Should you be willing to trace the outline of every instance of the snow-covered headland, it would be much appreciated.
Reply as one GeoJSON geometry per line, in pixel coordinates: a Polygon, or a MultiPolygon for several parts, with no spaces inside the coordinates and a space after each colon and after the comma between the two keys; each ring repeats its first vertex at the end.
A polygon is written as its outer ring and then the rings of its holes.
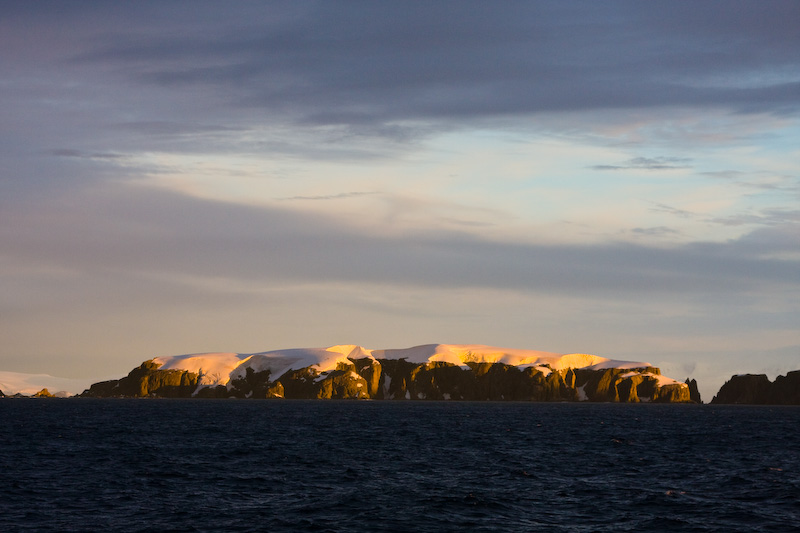
{"type": "Polygon", "coordinates": [[[566,354],[520,349],[510,349],[479,345],[430,344],[404,349],[369,349],[355,345],[337,345],[326,348],[288,349],[249,354],[227,353],[207,353],[154,358],[143,363],[124,378],[94,384],[84,395],[95,397],[230,397],[253,398],[325,398],[475,400],[662,402],[698,401],[689,385],[661,375],[659,370],[646,362],[619,361],[589,354],[576,353],[566,354]]]}

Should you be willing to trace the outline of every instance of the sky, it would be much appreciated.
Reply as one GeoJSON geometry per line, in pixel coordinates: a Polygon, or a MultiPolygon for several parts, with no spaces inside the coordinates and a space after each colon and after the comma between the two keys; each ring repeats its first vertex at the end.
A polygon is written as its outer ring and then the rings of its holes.
{"type": "Polygon", "coordinates": [[[695,378],[706,402],[733,373],[777,374],[800,368],[800,3],[791,1],[657,2],[187,2],[4,1],[0,11],[0,370],[74,378],[119,377],[151,357],[214,351],[247,352],[353,343],[376,349],[409,347],[427,343],[478,344],[649,361],[674,379],[695,378]]]}

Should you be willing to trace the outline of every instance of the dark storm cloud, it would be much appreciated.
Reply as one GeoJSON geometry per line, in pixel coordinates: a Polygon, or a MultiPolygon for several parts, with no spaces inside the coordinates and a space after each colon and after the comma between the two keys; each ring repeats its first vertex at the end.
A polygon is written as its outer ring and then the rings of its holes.
{"type": "Polygon", "coordinates": [[[86,21],[66,13],[59,22],[103,29],[74,47],[70,64],[118,75],[136,84],[190,93],[196,105],[257,110],[312,124],[347,124],[359,127],[407,119],[452,120],[552,111],[687,105],[723,107],[744,111],[795,112],[800,102],[800,85],[796,74],[800,68],[800,41],[795,22],[800,19],[800,3],[790,2],[704,2],[672,2],[663,5],[641,2],[508,3],[500,7],[485,2],[423,3],[242,3],[224,7],[214,3],[162,2],[106,5],[86,21]]]}
{"type": "MultiPolygon", "coordinates": [[[[85,154],[190,153],[259,153],[331,161],[393,156],[417,140],[476,121],[511,120],[536,126],[526,115],[544,112],[696,105],[740,111],[796,112],[800,103],[800,38],[796,29],[800,4],[789,2],[672,2],[664,6],[646,2],[507,3],[501,8],[485,2],[387,3],[239,2],[233,7],[211,2],[162,1],[129,3],[87,2],[10,2],[0,12],[0,68],[3,72],[0,145],[7,171],[0,175],[0,192],[6,199],[44,185],[84,185],[107,177],[107,172],[89,168],[61,169],[30,156],[63,149],[85,154]],[[252,132],[277,132],[260,137],[252,132]]],[[[686,163],[643,159],[598,168],[669,169],[686,163]]]]}

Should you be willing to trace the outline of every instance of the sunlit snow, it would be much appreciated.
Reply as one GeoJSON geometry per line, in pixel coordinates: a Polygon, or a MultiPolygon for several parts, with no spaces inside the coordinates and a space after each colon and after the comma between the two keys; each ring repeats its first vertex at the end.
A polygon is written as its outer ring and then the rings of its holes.
{"type": "MultiPolygon", "coordinates": [[[[565,354],[535,350],[502,348],[473,344],[427,344],[404,349],[370,349],[355,345],[337,345],[325,348],[303,348],[276,350],[250,354],[223,352],[191,354],[153,358],[162,370],[183,370],[199,374],[198,388],[221,385],[228,386],[232,380],[245,377],[248,368],[255,372],[269,371],[271,382],[288,372],[309,367],[321,374],[317,379],[322,379],[340,364],[348,365],[351,360],[368,359],[401,359],[418,364],[445,362],[466,368],[466,363],[501,363],[525,368],[533,367],[547,376],[552,372],[573,368],[584,368],[599,370],[611,368],[638,369],[653,366],[646,362],[619,361],[589,354],[577,353],[565,354]]],[[[66,396],[80,393],[98,380],[59,378],[43,374],[24,374],[0,371],[0,389],[7,395],[17,394],[32,395],[46,387],[51,393],[66,396]]],[[[659,386],[674,384],[686,385],[667,377],[645,372],[641,375],[656,379],[659,386]]],[[[388,393],[390,376],[384,384],[384,392],[388,393]]],[[[631,372],[622,376],[627,377],[641,372],[631,372]]]]}
{"type": "Polygon", "coordinates": [[[161,365],[161,369],[179,369],[197,373],[200,377],[200,386],[228,385],[231,380],[244,377],[248,367],[255,372],[270,371],[270,379],[274,381],[289,371],[310,367],[320,373],[326,373],[336,369],[338,363],[349,364],[349,360],[368,359],[404,359],[409,362],[420,364],[435,362],[445,362],[464,367],[468,363],[502,363],[523,368],[532,366],[549,376],[549,372],[573,368],[587,368],[596,369],[617,368],[628,369],[649,367],[651,363],[614,360],[594,355],[578,353],[567,354],[523,349],[512,349],[473,344],[427,344],[404,349],[370,349],[355,345],[337,345],[326,348],[305,348],[276,350],[252,354],[218,353],[193,354],[155,358],[154,362],[161,365]]]}

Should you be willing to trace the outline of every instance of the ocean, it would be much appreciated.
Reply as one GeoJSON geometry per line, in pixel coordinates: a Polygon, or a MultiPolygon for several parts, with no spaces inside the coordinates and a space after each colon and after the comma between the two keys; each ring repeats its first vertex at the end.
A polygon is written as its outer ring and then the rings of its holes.
{"type": "Polygon", "coordinates": [[[331,532],[552,531],[557,532],[652,531],[797,531],[800,526],[800,407],[621,404],[569,404],[474,402],[40,399],[0,399],[0,531],[310,531],[331,532]]]}

